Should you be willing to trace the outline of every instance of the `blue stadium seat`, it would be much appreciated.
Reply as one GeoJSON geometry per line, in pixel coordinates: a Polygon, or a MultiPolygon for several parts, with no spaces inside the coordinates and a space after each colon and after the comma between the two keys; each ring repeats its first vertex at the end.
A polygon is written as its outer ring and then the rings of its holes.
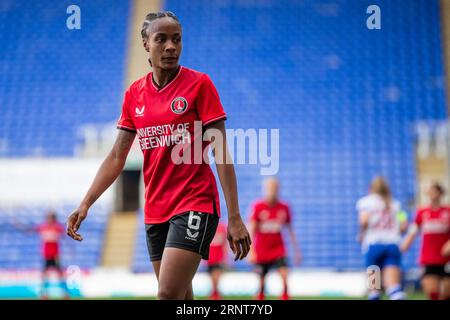
{"type": "Polygon", "coordinates": [[[0,52],[2,68],[0,74],[0,99],[2,103],[2,120],[0,124],[0,140],[7,141],[7,149],[0,156],[13,157],[25,157],[39,154],[43,156],[73,156],[77,137],[77,129],[84,124],[110,122],[118,118],[123,94],[124,65],[130,1],[121,1],[113,5],[107,0],[94,1],[81,0],[76,3],[81,8],[81,30],[69,30],[66,25],[68,3],[45,0],[37,2],[22,0],[6,0],[1,3],[0,18],[0,52]],[[37,28],[39,32],[30,32],[30,28],[37,28]]]}
{"type": "MultiPolygon", "coordinates": [[[[370,31],[365,27],[367,3],[347,0],[317,1],[254,1],[246,2],[201,0],[193,2],[167,0],[164,8],[177,14],[184,28],[182,64],[209,74],[216,84],[228,117],[227,128],[280,128],[280,168],[278,176],[282,184],[282,197],[292,205],[295,226],[304,254],[304,267],[319,267],[346,270],[360,269],[363,265],[360,246],[356,241],[357,226],[355,204],[358,198],[364,195],[370,181],[377,174],[384,174],[391,183],[395,194],[412,216],[414,209],[407,206],[415,191],[414,139],[412,125],[419,119],[447,119],[444,87],[433,83],[431,79],[443,77],[438,1],[418,0],[401,6],[399,1],[382,0],[377,2],[384,12],[382,30],[370,31]],[[415,12],[422,12],[425,19],[415,19],[415,12]],[[410,41],[413,32],[415,41],[410,41]]],[[[253,200],[259,198],[262,178],[256,166],[236,165],[241,211],[246,212],[253,200]]],[[[147,270],[149,265],[144,233],[142,227],[138,234],[134,268],[147,270]]],[[[405,257],[404,264],[407,268],[417,265],[418,241],[405,257]]],[[[236,264],[237,269],[250,269],[249,265],[244,262],[236,264]]],[[[222,197],[222,208],[226,216],[225,203],[222,197]]]]}
{"type": "MultiPolygon", "coordinates": [[[[364,194],[373,175],[383,174],[390,180],[395,195],[412,216],[414,209],[406,206],[414,196],[416,182],[413,125],[418,120],[442,120],[448,117],[445,105],[444,74],[438,0],[409,1],[405,6],[401,0],[379,0],[383,21],[381,30],[368,30],[365,26],[367,2],[350,0],[284,1],[188,1],[166,0],[164,6],[179,16],[184,28],[182,65],[208,73],[216,84],[228,117],[227,128],[280,128],[280,167],[278,176],[282,184],[282,197],[292,205],[294,223],[304,254],[304,267],[346,270],[360,269],[363,264],[360,248],[355,239],[357,231],[355,201],[364,194]]],[[[111,6],[109,1],[76,1],[82,10],[82,30],[71,31],[64,27],[66,3],[50,0],[35,1],[3,0],[0,12],[0,99],[1,103],[0,146],[6,140],[7,149],[0,148],[1,157],[29,157],[37,154],[49,157],[71,156],[78,141],[77,130],[86,123],[109,123],[117,119],[123,94],[124,62],[131,1],[120,1],[111,6]],[[28,32],[34,26],[39,26],[39,32],[28,32]]],[[[37,243],[9,228],[8,219],[14,214],[20,222],[39,223],[44,208],[25,208],[21,211],[0,211],[0,268],[12,266],[40,266],[37,243]]],[[[102,236],[105,230],[106,213],[88,221],[82,228],[90,235],[99,235],[85,243],[63,243],[63,262],[92,267],[100,262],[102,236]]],[[[253,200],[260,197],[260,166],[237,165],[237,170],[241,212],[246,213],[253,200]]],[[[150,270],[143,225],[138,229],[133,268],[136,272],[150,270]]],[[[418,246],[418,241],[403,260],[406,268],[416,266],[418,246]]],[[[247,262],[238,262],[236,269],[251,269],[247,262]]],[[[225,204],[222,197],[222,211],[226,220],[225,204]]]]}

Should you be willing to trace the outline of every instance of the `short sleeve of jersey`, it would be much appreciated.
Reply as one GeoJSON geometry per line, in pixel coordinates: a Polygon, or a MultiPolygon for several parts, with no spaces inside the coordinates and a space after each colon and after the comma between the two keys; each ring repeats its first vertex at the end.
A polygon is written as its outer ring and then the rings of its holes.
{"type": "Polygon", "coordinates": [[[125,93],[122,107],[122,111],[119,119],[117,124],[117,128],[133,132],[136,132],[136,129],[132,117],[131,119],[130,111],[132,104],[132,96],[129,88],[125,93]]]}
{"type": "Polygon", "coordinates": [[[292,216],[290,206],[286,205],[286,224],[290,224],[292,220],[292,216]]]}
{"type": "Polygon", "coordinates": [[[368,202],[369,202],[367,197],[366,197],[359,199],[356,204],[356,209],[358,212],[360,214],[365,211],[368,211],[370,206],[368,202]]]}
{"type": "Polygon", "coordinates": [[[423,212],[422,210],[418,210],[415,217],[414,223],[418,225],[419,227],[422,223],[422,212],[423,212]]]}
{"type": "Polygon", "coordinates": [[[214,85],[209,76],[205,74],[200,81],[201,83],[196,101],[196,107],[198,115],[201,121],[203,126],[210,124],[217,121],[226,119],[226,114],[221,103],[219,95],[214,85]]]}

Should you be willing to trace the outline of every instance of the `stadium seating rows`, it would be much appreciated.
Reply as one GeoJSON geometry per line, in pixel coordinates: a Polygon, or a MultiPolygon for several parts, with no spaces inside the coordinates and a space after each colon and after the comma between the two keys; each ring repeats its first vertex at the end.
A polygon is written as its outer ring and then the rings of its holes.
{"type": "MultiPolygon", "coordinates": [[[[280,164],[278,176],[282,184],[282,198],[290,203],[295,216],[294,223],[303,252],[305,268],[359,269],[364,265],[359,246],[355,239],[357,231],[355,201],[365,193],[372,177],[379,173],[388,177],[395,195],[412,215],[414,208],[409,206],[415,195],[414,124],[418,119],[438,120],[446,117],[438,1],[422,0],[404,2],[400,0],[381,0],[377,2],[382,9],[382,30],[366,29],[367,5],[364,1],[341,0],[313,1],[230,1],[185,1],[167,0],[164,7],[178,14],[184,29],[183,65],[208,73],[216,84],[228,116],[227,128],[280,128],[280,164]]],[[[64,3],[47,0],[32,3],[22,0],[2,1],[0,13],[0,95],[2,118],[0,125],[0,156],[17,157],[36,155],[53,156],[71,156],[77,141],[77,130],[82,124],[114,122],[117,117],[123,90],[126,36],[130,1],[119,1],[112,6],[106,1],[77,1],[83,9],[83,26],[81,32],[69,32],[56,16],[65,11],[64,3]],[[30,24],[21,23],[31,17],[34,25],[39,24],[40,32],[27,33],[30,24]]],[[[260,196],[260,165],[237,165],[241,210],[245,215],[252,201],[260,196]]],[[[133,268],[137,271],[149,270],[143,228],[139,228],[133,268]]],[[[10,264],[8,257],[24,266],[36,266],[37,261],[17,258],[28,242],[23,241],[22,249],[0,248],[0,267],[10,264]]],[[[408,269],[416,264],[417,242],[403,262],[408,269]]],[[[91,250],[96,253],[79,262],[91,267],[98,263],[98,251],[91,250]]],[[[237,269],[249,269],[248,263],[239,262],[237,269]]],[[[28,249],[36,245],[30,241],[28,249]]]]}
{"type": "Polygon", "coordinates": [[[128,25],[129,1],[119,1],[113,5],[107,0],[94,1],[81,0],[76,3],[81,9],[81,30],[69,30],[66,26],[66,10],[70,3],[47,0],[30,2],[25,0],[4,0],[0,6],[0,57],[0,96],[2,116],[0,127],[0,156],[12,157],[43,156],[74,156],[74,146],[80,142],[79,127],[86,124],[108,122],[118,117],[123,94],[123,85],[125,61],[126,34],[128,25]]]}
{"type": "MultiPolygon", "coordinates": [[[[372,178],[379,173],[385,175],[391,183],[394,194],[412,217],[415,208],[409,206],[415,195],[415,174],[414,123],[419,119],[437,120],[446,119],[438,1],[378,1],[382,14],[382,30],[366,29],[367,5],[364,1],[339,0],[329,1],[213,1],[203,0],[192,2],[167,0],[164,7],[178,14],[184,28],[182,64],[209,73],[216,85],[228,115],[227,128],[280,128],[280,168],[278,176],[282,184],[282,198],[291,204],[294,214],[294,223],[304,255],[303,268],[359,269],[364,266],[360,246],[356,241],[357,227],[355,201],[365,193],[372,178]]],[[[252,201],[260,196],[262,178],[259,174],[260,166],[237,165],[241,210],[247,214],[252,201]]],[[[139,248],[135,265],[136,269],[145,269],[148,263],[144,242],[138,240],[139,248]]],[[[404,259],[405,268],[417,266],[418,241],[404,259]]],[[[248,263],[238,263],[237,268],[248,269],[248,263]]]]}
{"type": "MultiPolygon", "coordinates": [[[[46,217],[47,207],[35,206],[30,207],[10,208],[4,208],[0,209],[0,269],[12,269],[16,270],[23,269],[27,270],[40,269],[44,266],[41,254],[42,243],[38,233],[32,229],[45,222],[46,217]]],[[[77,242],[64,235],[61,242],[61,261],[63,266],[67,267],[71,265],[76,266],[84,270],[88,270],[97,266],[101,263],[104,236],[110,209],[95,204],[90,211],[90,217],[83,223],[82,232],[84,239],[82,242],[77,242]]],[[[66,217],[77,205],[66,204],[53,208],[57,213],[59,222],[65,227],[66,217]]]]}

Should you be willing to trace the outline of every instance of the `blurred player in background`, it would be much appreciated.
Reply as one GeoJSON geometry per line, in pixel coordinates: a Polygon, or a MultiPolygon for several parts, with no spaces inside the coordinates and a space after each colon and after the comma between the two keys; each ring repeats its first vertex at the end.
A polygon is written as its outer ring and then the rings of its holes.
{"type": "Polygon", "coordinates": [[[208,269],[211,279],[212,285],[212,290],[210,298],[212,300],[220,300],[221,298],[220,292],[218,287],[219,285],[220,278],[225,268],[226,259],[227,251],[227,228],[225,224],[219,223],[216,233],[210,245],[210,249],[209,258],[207,261],[208,269]]]}
{"type": "Polygon", "coordinates": [[[424,268],[424,273],[421,283],[424,291],[428,298],[432,300],[445,299],[450,300],[450,273],[449,269],[450,265],[450,207],[442,205],[441,201],[445,191],[443,187],[437,183],[433,183],[428,190],[428,196],[430,201],[429,205],[418,210],[414,222],[409,229],[408,234],[401,247],[402,251],[406,251],[411,245],[418,234],[422,232],[422,244],[420,254],[420,263],[424,268]]]}
{"type": "Polygon", "coordinates": [[[255,202],[251,210],[250,221],[250,231],[254,244],[251,253],[251,261],[257,265],[260,278],[260,288],[257,300],[265,300],[265,278],[270,269],[274,268],[278,270],[283,282],[283,291],[281,299],[285,300],[289,300],[287,280],[288,276],[287,255],[282,235],[282,230],[285,226],[289,232],[295,255],[295,263],[299,264],[301,260],[301,253],[296,238],[295,232],[291,223],[292,220],[289,206],[279,200],[279,184],[277,179],[273,178],[269,178],[264,181],[264,199],[255,202]]]}
{"type": "MultiPolygon", "coordinates": [[[[407,214],[401,210],[401,206],[399,202],[392,198],[391,192],[388,184],[383,177],[377,177],[372,182],[368,195],[360,199],[357,203],[357,210],[359,214],[359,220],[360,230],[359,239],[362,243],[362,247],[365,254],[366,267],[375,266],[379,267],[381,271],[382,285],[391,300],[399,300],[406,299],[406,296],[402,289],[401,280],[401,255],[399,247],[401,239],[401,234],[407,230],[407,214]]],[[[377,288],[370,288],[368,296],[369,300],[380,300],[382,291],[377,288]]]]}
{"type": "Polygon", "coordinates": [[[25,232],[37,232],[41,238],[42,244],[41,252],[43,260],[42,285],[41,297],[44,299],[48,298],[49,277],[49,273],[52,269],[56,271],[60,285],[64,292],[65,298],[69,298],[69,293],[66,284],[64,273],[60,263],[60,247],[59,243],[65,231],[65,227],[58,222],[56,213],[52,211],[47,213],[46,222],[45,222],[37,226],[27,226],[14,221],[13,225],[19,230],[25,232]]]}

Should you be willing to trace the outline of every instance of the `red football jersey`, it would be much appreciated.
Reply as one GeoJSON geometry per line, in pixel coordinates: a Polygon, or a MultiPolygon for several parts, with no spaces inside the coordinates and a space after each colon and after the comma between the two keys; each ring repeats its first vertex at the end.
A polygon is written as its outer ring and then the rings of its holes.
{"type": "Polygon", "coordinates": [[[450,207],[442,207],[438,209],[424,208],[417,211],[415,222],[420,228],[422,233],[422,243],[420,257],[420,263],[424,265],[442,265],[450,262],[450,257],[445,257],[441,255],[441,250],[443,246],[450,238],[450,207]]]}
{"type": "Polygon", "coordinates": [[[224,262],[226,255],[227,233],[227,228],[225,224],[219,223],[216,233],[210,245],[209,259],[207,260],[208,265],[220,264],[224,262]]]}
{"type": "Polygon", "coordinates": [[[288,205],[278,201],[274,205],[270,206],[266,201],[262,200],[253,204],[250,220],[256,223],[256,231],[254,235],[254,250],[256,257],[256,263],[269,263],[286,256],[286,252],[282,236],[282,228],[291,222],[291,213],[288,205]]]}
{"type": "Polygon", "coordinates": [[[118,128],[136,132],[144,158],[143,169],[145,188],[145,224],[153,224],[165,222],[175,215],[192,210],[210,213],[214,213],[214,206],[220,216],[220,206],[216,182],[210,166],[203,158],[203,152],[210,143],[202,141],[202,130],[196,130],[194,135],[194,124],[198,128],[200,122],[203,127],[216,121],[226,119],[226,114],[222,106],[218,93],[209,77],[205,74],[180,66],[179,71],[172,81],[162,88],[158,90],[153,81],[151,72],[131,85],[126,92],[122,109],[122,113],[118,122],[118,128]]]}
{"type": "Polygon", "coordinates": [[[38,226],[37,229],[42,241],[42,254],[45,259],[53,259],[59,257],[59,241],[64,232],[64,227],[57,223],[45,223],[38,226]]]}

